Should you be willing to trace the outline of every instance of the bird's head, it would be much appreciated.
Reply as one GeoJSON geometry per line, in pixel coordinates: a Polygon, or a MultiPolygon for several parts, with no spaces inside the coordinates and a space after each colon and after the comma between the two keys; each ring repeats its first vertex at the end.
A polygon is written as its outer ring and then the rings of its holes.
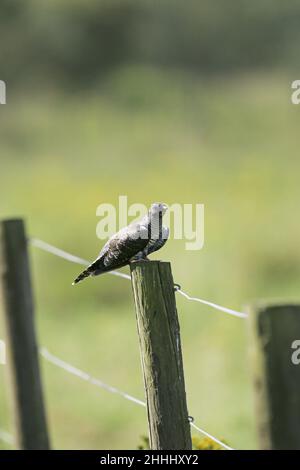
{"type": "Polygon", "coordinates": [[[149,212],[151,217],[159,214],[164,215],[167,210],[168,210],[168,206],[166,204],[162,203],[153,203],[150,208],[149,212]]]}

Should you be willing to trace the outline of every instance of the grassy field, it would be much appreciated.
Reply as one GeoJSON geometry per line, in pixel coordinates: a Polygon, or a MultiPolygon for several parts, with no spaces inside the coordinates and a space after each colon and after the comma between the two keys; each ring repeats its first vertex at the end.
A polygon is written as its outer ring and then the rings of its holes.
{"type": "MultiPolygon", "coordinates": [[[[282,73],[246,75],[207,81],[177,73],[170,74],[150,69],[127,68],[116,72],[94,91],[70,94],[51,90],[10,97],[9,104],[0,108],[1,173],[1,217],[22,216],[26,218],[28,233],[88,259],[96,255],[102,244],[95,236],[97,205],[103,202],[117,203],[119,195],[127,194],[130,202],[205,203],[205,247],[199,252],[185,251],[183,241],[171,240],[157,257],[171,261],[175,280],[189,293],[237,309],[257,298],[297,298],[299,293],[300,257],[299,246],[299,221],[295,210],[300,195],[298,145],[300,111],[290,104],[290,78],[282,73]]],[[[37,324],[40,343],[53,353],[106,382],[143,399],[143,389],[131,286],[126,280],[104,275],[73,288],[70,284],[81,268],[32,248],[31,257],[35,291],[37,324]]],[[[247,357],[247,323],[178,296],[189,412],[200,426],[237,448],[251,448],[255,446],[252,394],[247,357]]],[[[56,449],[69,448],[136,448],[142,435],[147,433],[145,410],[69,375],[42,360],[43,375],[52,442],[56,449]]],[[[0,387],[0,428],[10,429],[7,393],[0,387]]],[[[0,381],[4,382],[4,367],[0,367],[0,381]]]]}

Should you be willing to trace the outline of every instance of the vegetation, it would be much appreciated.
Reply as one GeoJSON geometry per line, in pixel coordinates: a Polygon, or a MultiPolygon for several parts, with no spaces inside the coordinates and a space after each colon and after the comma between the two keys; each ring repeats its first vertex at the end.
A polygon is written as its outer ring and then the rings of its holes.
{"type": "MultiPolygon", "coordinates": [[[[222,447],[211,439],[207,437],[203,437],[193,436],[192,439],[193,449],[198,450],[222,450],[222,447]]],[[[139,450],[145,450],[149,449],[149,439],[146,435],[142,435],[140,438],[141,443],[139,444],[138,449],[139,450]]],[[[224,439],[223,442],[225,442],[224,439]]]]}
{"type": "MultiPolygon", "coordinates": [[[[298,150],[299,110],[290,104],[290,77],[282,73],[255,73],[208,80],[187,73],[140,67],[125,67],[109,74],[108,78],[88,93],[68,95],[58,91],[38,92],[9,96],[10,104],[0,109],[1,173],[1,217],[26,216],[29,233],[85,258],[93,258],[103,244],[95,236],[97,205],[103,202],[117,203],[119,194],[128,194],[129,202],[161,200],[168,202],[201,202],[205,204],[205,246],[201,252],[186,252],[182,241],[171,240],[157,256],[172,262],[174,278],[187,292],[241,310],[249,299],[264,297],[294,297],[298,294],[299,265],[299,225],[294,206],[299,199],[299,167],[298,150]]],[[[131,287],[126,280],[105,276],[87,281],[76,287],[70,286],[80,267],[32,248],[31,255],[35,289],[37,322],[40,343],[58,356],[109,383],[142,398],[143,390],[131,287]]],[[[254,447],[253,412],[247,354],[246,322],[178,297],[189,411],[199,425],[218,437],[224,436],[235,448],[254,447]]],[[[146,420],[145,410],[89,385],[42,361],[43,372],[52,440],[55,448],[135,448],[138,436],[145,432],[146,420]]],[[[9,430],[7,396],[0,387],[0,425],[9,430]]],[[[4,367],[0,367],[0,381],[4,382],[4,367]]]]}
{"type": "MultiPolygon", "coordinates": [[[[1,79],[7,82],[7,105],[0,107],[1,217],[26,216],[29,233],[85,258],[93,258],[103,243],[96,238],[96,207],[103,202],[117,203],[119,195],[128,195],[129,201],[149,204],[155,201],[205,203],[205,246],[201,252],[185,252],[183,241],[171,240],[157,256],[171,261],[175,279],[187,292],[241,310],[250,299],[264,297],[296,297],[300,271],[299,224],[295,209],[299,196],[299,161],[297,157],[300,114],[298,108],[290,103],[290,83],[297,78],[300,7],[299,1],[263,0],[227,0],[225,9],[221,2],[191,0],[187,2],[135,0],[76,0],[71,3],[66,0],[0,0],[1,79]]],[[[130,284],[122,279],[107,276],[88,280],[75,288],[70,284],[82,268],[32,248],[32,268],[35,291],[37,323],[40,343],[65,360],[138,397],[143,397],[143,389],[133,304],[130,284]]],[[[202,427],[218,437],[223,436],[236,448],[250,448],[255,446],[250,381],[246,351],[247,347],[246,322],[222,314],[178,296],[189,410],[202,427]]],[[[42,361],[43,372],[52,440],[55,448],[134,448],[146,425],[145,410],[89,385],[42,361]]],[[[0,386],[0,427],[10,428],[6,389],[0,386]]],[[[194,445],[207,448],[212,442],[194,437],[194,445]]],[[[0,384],[4,383],[5,368],[0,365],[0,384]]]]}
{"type": "Polygon", "coordinates": [[[71,3],[66,0],[29,0],[22,2],[15,0],[0,0],[1,11],[0,26],[0,62],[6,66],[1,69],[2,78],[21,87],[47,82],[66,89],[89,87],[105,77],[114,68],[127,63],[188,69],[203,74],[218,75],[235,71],[274,66],[287,66],[297,71],[298,57],[300,6],[298,0],[283,1],[279,0],[226,0],[226,6],[210,0],[189,0],[185,2],[166,0],[155,2],[147,0],[76,0],[71,3]]]}

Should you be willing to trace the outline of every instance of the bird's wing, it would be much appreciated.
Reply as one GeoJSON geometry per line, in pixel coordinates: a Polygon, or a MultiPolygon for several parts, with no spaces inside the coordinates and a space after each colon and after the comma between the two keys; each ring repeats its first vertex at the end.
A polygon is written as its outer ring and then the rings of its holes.
{"type": "Polygon", "coordinates": [[[95,263],[102,265],[105,271],[111,270],[126,265],[137,253],[145,248],[149,241],[147,237],[148,229],[138,224],[124,228],[110,238],[101,251],[95,263]]]}

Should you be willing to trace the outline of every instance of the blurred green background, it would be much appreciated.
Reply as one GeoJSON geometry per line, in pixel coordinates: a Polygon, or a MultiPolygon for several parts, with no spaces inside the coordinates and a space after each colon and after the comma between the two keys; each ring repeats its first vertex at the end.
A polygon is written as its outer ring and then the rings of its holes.
{"type": "MultiPolygon", "coordinates": [[[[0,107],[1,217],[26,217],[28,233],[89,260],[96,256],[102,245],[95,235],[97,206],[103,202],[117,204],[119,195],[128,195],[129,202],[205,203],[205,247],[199,252],[185,251],[183,241],[171,240],[156,257],[171,261],[175,279],[188,293],[240,310],[254,298],[298,298],[300,272],[299,225],[296,209],[300,194],[298,146],[300,110],[290,102],[291,82],[297,79],[300,7],[299,2],[230,0],[219,2],[206,0],[170,1],[73,1],[1,0],[0,35],[1,79],[7,83],[7,105],[0,107]]],[[[131,286],[127,281],[109,276],[92,279],[74,288],[71,284],[81,267],[31,248],[39,342],[53,353],[106,382],[142,399],[143,389],[131,286]]],[[[256,447],[251,384],[247,354],[247,323],[178,296],[177,302],[181,325],[188,406],[198,425],[237,448],[246,449],[256,447]]],[[[57,449],[136,448],[142,435],[147,433],[145,410],[69,375],[41,360],[52,444],[57,449]]],[[[0,387],[0,427],[12,431],[6,388],[0,387]]],[[[1,385],[5,380],[5,367],[0,367],[1,385]]],[[[0,448],[9,448],[1,442],[0,448]]]]}

